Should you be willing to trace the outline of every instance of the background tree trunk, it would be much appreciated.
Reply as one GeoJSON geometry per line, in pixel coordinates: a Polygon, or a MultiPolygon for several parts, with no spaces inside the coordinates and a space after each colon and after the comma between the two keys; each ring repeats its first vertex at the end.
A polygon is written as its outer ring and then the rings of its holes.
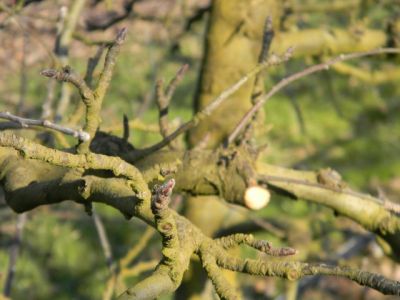
{"type": "MultiPolygon", "coordinates": [[[[194,108],[195,112],[199,111],[212,101],[224,90],[232,85],[257,65],[262,43],[262,34],[267,16],[273,17],[273,24],[277,26],[283,10],[282,1],[268,0],[252,0],[248,1],[234,0],[215,0],[212,5],[212,9],[206,38],[204,55],[197,93],[195,97],[194,108]]],[[[230,133],[246,111],[251,107],[251,98],[254,87],[255,79],[253,78],[233,95],[212,114],[191,131],[188,136],[189,145],[193,146],[204,139],[208,148],[217,148],[230,133]]],[[[231,223],[243,221],[244,217],[224,203],[217,196],[199,196],[188,198],[185,203],[185,216],[211,238],[219,230],[225,226],[227,222],[231,223]]],[[[207,289],[207,277],[199,262],[194,262],[184,281],[176,294],[176,299],[205,299],[212,297],[213,289],[207,289]]],[[[236,287],[236,275],[226,270],[224,276],[236,287]]]]}

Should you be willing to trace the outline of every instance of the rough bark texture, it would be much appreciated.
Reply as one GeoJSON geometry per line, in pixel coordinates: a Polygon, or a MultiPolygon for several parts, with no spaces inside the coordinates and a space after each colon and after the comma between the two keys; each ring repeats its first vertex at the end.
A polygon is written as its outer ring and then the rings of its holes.
{"type": "MultiPolygon", "coordinates": [[[[195,104],[198,111],[208,104],[227,87],[232,85],[257,65],[261,47],[263,29],[267,16],[273,16],[275,24],[279,20],[282,8],[280,1],[271,0],[253,1],[244,1],[236,0],[230,1],[218,0],[213,3],[206,43],[206,47],[199,88],[195,104]]],[[[195,145],[207,135],[209,147],[219,146],[221,142],[232,130],[246,111],[251,107],[251,96],[253,92],[255,78],[253,78],[238,91],[225,103],[221,105],[213,115],[209,117],[190,133],[189,140],[191,145],[195,145]]]]}

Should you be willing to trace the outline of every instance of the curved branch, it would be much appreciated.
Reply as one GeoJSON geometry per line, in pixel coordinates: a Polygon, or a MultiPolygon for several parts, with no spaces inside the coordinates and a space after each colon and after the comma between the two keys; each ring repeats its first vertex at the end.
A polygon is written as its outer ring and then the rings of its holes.
{"type": "Polygon", "coordinates": [[[283,79],[273,86],[269,92],[265,96],[261,97],[243,117],[235,128],[230,135],[228,140],[231,142],[235,139],[252,118],[255,113],[273,96],[279,91],[293,82],[297,80],[305,77],[314,73],[329,69],[331,65],[333,65],[338,62],[342,62],[348,60],[362,57],[387,53],[393,53],[400,54],[400,48],[381,48],[373,50],[362,52],[346,54],[343,54],[330,60],[326,62],[309,67],[299,72],[293,74],[283,79]]]}

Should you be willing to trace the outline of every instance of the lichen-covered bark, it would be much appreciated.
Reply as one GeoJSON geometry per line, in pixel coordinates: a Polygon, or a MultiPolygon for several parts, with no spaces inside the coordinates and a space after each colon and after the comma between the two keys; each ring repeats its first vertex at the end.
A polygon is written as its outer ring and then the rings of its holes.
{"type": "MultiPolygon", "coordinates": [[[[261,48],[262,34],[267,16],[273,16],[276,24],[282,9],[280,1],[270,0],[255,1],[225,0],[215,0],[212,4],[212,9],[206,41],[202,70],[195,102],[195,110],[199,111],[212,101],[224,90],[235,83],[257,65],[261,48]]],[[[243,115],[252,105],[251,98],[254,88],[255,78],[252,78],[223,104],[210,116],[206,118],[188,134],[188,143],[192,146],[207,138],[207,147],[213,148],[219,145],[228,135],[243,115]]],[[[221,198],[213,196],[201,196],[199,197],[189,197],[185,204],[185,214],[191,221],[202,229],[207,235],[212,236],[223,224],[226,216],[230,214],[231,218],[238,217],[235,213],[231,214],[229,207],[220,204],[221,198]]],[[[192,278],[188,280],[195,287],[184,285],[179,291],[178,297],[187,297],[196,295],[195,289],[202,289],[198,286],[204,285],[205,279],[204,274],[197,272],[192,274],[192,278]]],[[[243,182],[237,181],[234,175],[223,189],[227,191],[232,188],[231,192],[236,193],[237,189],[243,188],[243,182]]],[[[210,173],[210,178],[205,177],[206,180],[213,179],[207,183],[218,181],[219,174],[210,173]]],[[[229,274],[231,284],[236,280],[233,275],[229,274]]],[[[199,264],[195,268],[199,268],[199,264]]]]}
{"type": "MultiPolygon", "coordinates": [[[[266,241],[258,241],[253,236],[240,234],[212,240],[215,230],[220,228],[229,209],[221,201],[244,205],[243,197],[250,188],[266,184],[277,192],[325,205],[357,222],[380,237],[390,248],[389,254],[398,259],[400,251],[400,219],[375,198],[356,193],[325,172],[303,172],[258,164],[256,150],[244,143],[214,150],[168,151],[157,151],[171,141],[151,152],[136,150],[125,141],[115,149],[110,150],[106,141],[113,142],[119,138],[108,136],[100,142],[94,137],[101,121],[99,117],[103,98],[110,82],[117,55],[127,30],[121,30],[116,39],[109,47],[99,82],[94,91],[70,68],[43,71],[43,75],[71,83],[77,88],[86,107],[85,129],[91,137],[76,148],[65,151],[52,149],[6,132],[0,132],[0,183],[4,189],[8,205],[17,212],[29,211],[37,206],[71,200],[87,205],[96,202],[105,203],[119,210],[126,218],[137,217],[156,228],[163,240],[162,259],[150,276],[121,295],[121,299],[152,299],[174,291],[179,287],[193,255],[197,256],[221,299],[240,299],[232,280],[226,280],[223,269],[255,275],[275,276],[296,280],[304,276],[320,274],[341,276],[389,294],[400,295],[400,283],[375,274],[346,268],[298,262],[244,259],[227,251],[235,246],[246,245],[270,255],[286,256],[296,254],[292,248],[274,248],[266,241]],[[164,192],[175,185],[176,191],[190,196],[186,204],[186,219],[168,207],[171,190],[164,192]],[[167,179],[165,185],[156,185],[167,179]]],[[[282,11],[282,2],[270,0],[215,0],[210,21],[207,48],[197,101],[197,109],[203,108],[220,93],[254,68],[258,61],[262,29],[267,15],[273,15],[275,25],[282,11]]],[[[293,33],[282,33],[274,39],[273,49],[281,51],[299,42],[298,55],[354,51],[386,44],[386,35],[376,31],[359,29],[355,31],[331,30],[309,30],[293,33]]],[[[209,135],[208,148],[214,148],[222,142],[250,106],[256,78],[248,82],[215,112],[204,120],[196,116],[194,121],[202,121],[188,136],[192,147],[209,135]]]]}
{"type": "Polygon", "coordinates": [[[384,31],[371,29],[360,27],[361,28],[347,29],[308,29],[290,32],[278,32],[274,38],[272,45],[272,51],[279,53],[283,52],[289,47],[295,47],[294,55],[295,57],[319,55],[335,55],[352,52],[365,51],[386,46],[388,41],[388,36],[384,31]]]}
{"type": "Polygon", "coordinates": [[[293,170],[275,166],[258,163],[257,168],[261,178],[270,185],[297,198],[302,199],[323,205],[332,209],[337,213],[353,220],[361,225],[366,229],[379,235],[385,243],[383,248],[387,254],[391,256],[396,260],[400,260],[400,218],[392,212],[385,209],[380,200],[368,195],[358,193],[353,191],[344,184],[331,184],[325,181],[320,178],[321,171],[314,172],[293,170]]]}

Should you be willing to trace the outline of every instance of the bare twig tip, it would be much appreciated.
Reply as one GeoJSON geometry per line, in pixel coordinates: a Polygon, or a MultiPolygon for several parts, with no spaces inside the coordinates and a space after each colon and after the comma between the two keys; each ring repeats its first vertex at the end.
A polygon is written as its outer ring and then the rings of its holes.
{"type": "Polygon", "coordinates": [[[43,76],[51,78],[55,77],[57,73],[57,71],[53,69],[46,69],[44,70],[43,70],[39,73],[43,76]]]}
{"type": "Polygon", "coordinates": [[[117,35],[115,43],[120,44],[124,42],[126,37],[127,32],[127,28],[125,27],[123,28],[119,31],[117,35]]]}
{"type": "Polygon", "coordinates": [[[188,65],[187,63],[183,65],[181,69],[181,72],[186,73],[189,68],[189,63],[188,65]]]}
{"type": "Polygon", "coordinates": [[[265,31],[272,31],[272,17],[270,14],[266,19],[265,27],[265,31]]]}

